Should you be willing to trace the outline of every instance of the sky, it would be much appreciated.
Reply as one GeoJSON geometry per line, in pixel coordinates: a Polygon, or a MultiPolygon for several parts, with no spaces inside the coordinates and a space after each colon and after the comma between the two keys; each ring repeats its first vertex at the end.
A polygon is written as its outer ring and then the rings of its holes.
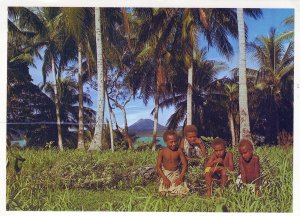
{"type": "MultiPolygon", "coordinates": [[[[245,16],[245,21],[248,26],[248,42],[254,40],[258,36],[263,35],[267,35],[271,27],[278,29],[278,33],[282,32],[287,29],[281,24],[284,19],[294,14],[294,9],[263,9],[263,18],[256,20],[252,18],[245,16]]],[[[150,114],[154,107],[154,102],[152,98],[147,105],[146,107],[142,100],[136,99],[136,100],[129,102],[126,107],[128,124],[129,126],[131,125],[140,119],[153,119],[153,115],[150,114]]],[[[207,59],[212,60],[223,61],[227,63],[229,70],[238,66],[238,41],[234,39],[230,39],[232,45],[234,49],[234,56],[228,61],[217,52],[217,50],[212,47],[210,47],[207,55],[207,59]]],[[[30,73],[33,79],[33,83],[38,84],[42,84],[42,77],[41,72],[42,62],[36,58],[36,68],[30,67],[30,73]]],[[[159,123],[162,125],[166,125],[168,119],[175,111],[174,107],[169,107],[171,108],[160,110],[159,113],[159,123]]],[[[94,103],[92,107],[94,109],[96,109],[96,105],[97,95],[96,91],[86,86],[85,90],[89,92],[91,96],[94,103]]],[[[116,115],[119,126],[124,126],[123,116],[121,111],[117,107],[114,111],[116,115]]],[[[247,59],[247,67],[254,68],[258,67],[253,62],[250,57],[248,52],[247,59]]],[[[217,77],[219,78],[227,75],[228,77],[229,71],[222,71],[217,77]]],[[[200,38],[198,43],[202,46],[207,46],[207,42],[203,42],[202,38],[200,38]]],[[[107,109],[105,112],[107,118],[107,109]]]]}

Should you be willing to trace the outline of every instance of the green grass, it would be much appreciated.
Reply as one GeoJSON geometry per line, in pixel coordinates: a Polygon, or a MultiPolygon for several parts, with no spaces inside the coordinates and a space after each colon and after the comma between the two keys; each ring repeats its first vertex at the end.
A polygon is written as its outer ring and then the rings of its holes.
{"type": "MultiPolygon", "coordinates": [[[[276,147],[262,147],[255,149],[261,160],[263,181],[262,196],[257,198],[247,187],[240,191],[234,183],[225,188],[221,196],[216,189],[212,198],[204,197],[205,189],[202,166],[190,168],[187,178],[191,191],[188,196],[182,198],[178,197],[168,197],[162,198],[158,196],[158,180],[145,180],[140,176],[131,174],[139,168],[147,166],[154,166],[157,154],[149,151],[137,152],[120,151],[112,153],[108,151],[104,152],[89,152],[69,150],[62,152],[51,150],[22,150],[19,154],[27,160],[19,165],[22,173],[16,174],[13,163],[7,168],[6,205],[8,210],[31,210],[78,211],[157,211],[162,212],[166,211],[179,212],[213,212],[220,211],[225,207],[231,212],[292,212],[292,185],[293,181],[292,156],[293,150],[276,147]]],[[[8,154],[10,161],[14,162],[12,155],[8,154]]],[[[237,172],[234,172],[232,178],[235,179],[237,172]]],[[[235,161],[238,156],[235,151],[235,161]]]]}

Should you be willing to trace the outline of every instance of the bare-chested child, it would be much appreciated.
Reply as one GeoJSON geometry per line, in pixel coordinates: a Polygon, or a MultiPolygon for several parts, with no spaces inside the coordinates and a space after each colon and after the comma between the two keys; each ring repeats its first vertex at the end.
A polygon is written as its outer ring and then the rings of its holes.
{"type": "Polygon", "coordinates": [[[257,195],[260,196],[260,192],[259,189],[261,184],[260,173],[260,165],[259,158],[258,156],[253,154],[254,149],[252,144],[251,141],[250,141],[246,139],[242,139],[239,144],[239,151],[241,156],[239,159],[239,165],[241,176],[242,182],[245,184],[254,184],[255,186],[255,190],[257,195]]]}
{"type": "Polygon", "coordinates": [[[184,180],[185,175],[187,171],[187,163],[186,159],[182,150],[178,148],[177,141],[177,136],[175,132],[167,129],[163,136],[164,142],[166,143],[167,147],[160,149],[158,155],[156,167],[158,173],[161,178],[160,180],[159,191],[161,196],[168,195],[174,196],[178,195],[181,196],[187,194],[189,190],[185,181],[184,180]]]}
{"type": "Polygon", "coordinates": [[[206,164],[205,173],[205,179],[207,191],[207,196],[211,196],[212,194],[212,183],[214,179],[221,182],[221,185],[220,190],[222,190],[225,186],[228,180],[227,170],[228,171],[233,171],[234,169],[233,160],[233,156],[232,152],[226,151],[226,141],[220,138],[216,138],[213,142],[213,152],[209,158],[206,164]]]}
{"type": "Polygon", "coordinates": [[[180,147],[189,161],[190,158],[196,157],[198,158],[207,156],[207,151],[202,140],[201,139],[197,137],[197,127],[194,125],[186,125],[184,129],[184,139],[182,139],[180,143],[180,147]]]}

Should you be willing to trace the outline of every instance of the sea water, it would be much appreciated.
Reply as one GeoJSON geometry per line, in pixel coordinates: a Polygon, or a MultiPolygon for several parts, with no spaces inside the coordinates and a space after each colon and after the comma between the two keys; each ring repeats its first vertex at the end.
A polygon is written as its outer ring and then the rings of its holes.
{"type": "MultiPolygon", "coordinates": [[[[152,141],[153,137],[139,137],[134,141],[138,142],[151,143],[152,143],[152,141]]],[[[156,140],[157,140],[156,145],[164,146],[164,147],[166,146],[163,140],[163,137],[157,137],[156,140]]]]}

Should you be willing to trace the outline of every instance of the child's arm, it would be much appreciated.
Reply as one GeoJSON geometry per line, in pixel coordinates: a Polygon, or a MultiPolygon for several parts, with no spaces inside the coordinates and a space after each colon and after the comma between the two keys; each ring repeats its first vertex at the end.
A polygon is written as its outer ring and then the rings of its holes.
{"type": "Polygon", "coordinates": [[[226,167],[229,171],[233,171],[234,169],[233,156],[232,152],[228,152],[227,155],[228,153],[228,167],[226,167]]]}
{"type": "Polygon", "coordinates": [[[255,183],[258,190],[260,185],[261,184],[260,173],[260,165],[259,158],[260,157],[256,156],[255,170],[255,174],[256,178],[255,183]]]}
{"type": "Polygon", "coordinates": [[[180,159],[182,165],[182,169],[180,174],[178,178],[175,181],[175,186],[180,185],[183,181],[188,168],[187,161],[182,150],[180,149],[178,150],[180,159]]]}
{"type": "Polygon", "coordinates": [[[159,150],[158,155],[156,166],[156,169],[159,175],[163,180],[163,185],[167,188],[169,188],[171,184],[171,182],[164,174],[161,167],[162,165],[163,156],[163,152],[162,151],[164,150],[159,150]]]}
{"type": "Polygon", "coordinates": [[[197,144],[201,151],[202,156],[207,156],[207,151],[202,140],[199,138],[197,138],[196,141],[195,145],[196,144],[197,144]]]}
{"type": "Polygon", "coordinates": [[[216,157],[214,153],[212,153],[207,162],[205,165],[205,167],[213,167],[215,165],[215,161],[216,157]]]}
{"type": "Polygon", "coordinates": [[[239,161],[239,165],[241,176],[242,181],[244,184],[247,183],[246,180],[246,175],[242,160],[243,160],[240,156],[239,161]]]}
{"type": "Polygon", "coordinates": [[[179,143],[179,150],[180,148],[183,152],[184,150],[184,138],[182,138],[179,143]]]}

